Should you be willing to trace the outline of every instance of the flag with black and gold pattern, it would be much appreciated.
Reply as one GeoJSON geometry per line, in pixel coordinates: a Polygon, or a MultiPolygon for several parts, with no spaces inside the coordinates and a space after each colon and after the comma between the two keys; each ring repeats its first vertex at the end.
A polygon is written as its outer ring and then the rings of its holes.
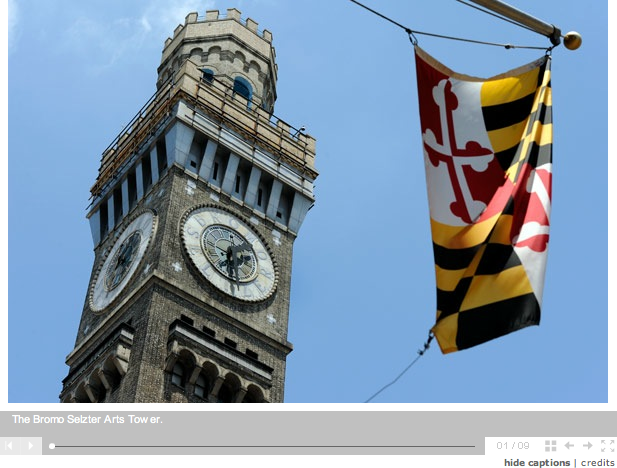
{"type": "Polygon", "coordinates": [[[530,64],[489,79],[480,79],[455,73],[416,47],[418,91],[437,289],[437,319],[432,331],[444,354],[472,347],[531,325],[538,325],[546,265],[551,200],[552,146],[552,109],[550,79],[550,57],[546,56],[530,64]]]}

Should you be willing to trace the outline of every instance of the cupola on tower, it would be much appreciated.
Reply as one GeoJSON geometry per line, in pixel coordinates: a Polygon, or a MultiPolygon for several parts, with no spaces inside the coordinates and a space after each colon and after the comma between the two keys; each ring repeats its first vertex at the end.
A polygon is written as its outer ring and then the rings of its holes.
{"type": "Polygon", "coordinates": [[[313,185],[316,178],[314,138],[273,115],[276,92],[277,68],[271,32],[259,30],[256,21],[241,18],[239,10],[231,9],[223,16],[217,11],[207,11],[204,18],[192,12],[165,42],[154,94],[103,154],[87,212],[94,244],[94,264],[73,351],[66,357],[69,368],[60,396],[61,402],[282,402],[284,398],[285,364],[292,347],[287,338],[293,244],[307,213],[314,203],[313,185]]]}

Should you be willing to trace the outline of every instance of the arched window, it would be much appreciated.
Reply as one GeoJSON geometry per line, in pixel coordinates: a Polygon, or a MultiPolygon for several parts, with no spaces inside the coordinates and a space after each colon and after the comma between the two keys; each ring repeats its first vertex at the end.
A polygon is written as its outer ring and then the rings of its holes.
{"type": "Polygon", "coordinates": [[[118,370],[113,362],[113,357],[109,357],[105,362],[103,366],[103,371],[106,379],[108,383],[111,387],[112,391],[116,389],[119,385],[122,377],[118,370]]]}
{"type": "Polygon", "coordinates": [[[194,391],[195,395],[201,398],[206,398],[209,386],[207,378],[205,377],[203,373],[200,373],[195,383],[194,391]]]}
{"type": "Polygon", "coordinates": [[[230,373],[225,377],[224,381],[220,387],[218,393],[217,397],[217,401],[221,403],[233,403],[241,384],[239,378],[235,375],[230,373]]]}
{"type": "Polygon", "coordinates": [[[77,389],[75,393],[75,401],[79,403],[91,403],[91,401],[85,389],[85,386],[83,382],[82,382],[77,389]]]}
{"type": "Polygon", "coordinates": [[[183,387],[184,387],[184,376],[185,372],[184,367],[181,363],[177,362],[174,365],[172,372],[172,383],[178,386],[183,387]]]}
{"type": "Polygon", "coordinates": [[[258,387],[254,385],[250,385],[247,390],[247,392],[244,397],[242,403],[261,403],[264,401],[263,392],[258,387]]]}
{"type": "Polygon", "coordinates": [[[218,395],[218,402],[223,403],[231,403],[234,395],[233,389],[231,387],[229,383],[225,382],[226,383],[223,383],[219,390],[218,395]]]}
{"type": "Polygon", "coordinates": [[[234,85],[233,90],[234,94],[238,94],[242,96],[247,99],[249,103],[252,96],[252,89],[250,84],[247,80],[242,77],[236,77],[234,80],[234,85]]]}
{"type": "Polygon", "coordinates": [[[209,69],[202,69],[202,81],[209,83],[212,83],[214,76],[214,71],[213,71],[209,69]]]}

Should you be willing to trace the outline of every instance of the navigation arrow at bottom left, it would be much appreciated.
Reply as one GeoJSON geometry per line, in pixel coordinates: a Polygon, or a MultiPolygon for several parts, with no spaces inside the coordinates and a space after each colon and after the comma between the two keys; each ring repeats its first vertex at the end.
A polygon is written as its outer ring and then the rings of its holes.
{"type": "Polygon", "coordinates": [[[20,450],[19,449],[19,438],[2,437],[0,440],[0,455],[18,455],[20,450]]]}
{"type": "Polygon", "coordinates": [[[21,440],[21,455],[42,455],[42,437],[24,437],[19,440],[21,440]]]}
{"type": "Polygon", "coordinates": [[[42,455],[42,437],[0,437],[0,455],[42,455]]]}

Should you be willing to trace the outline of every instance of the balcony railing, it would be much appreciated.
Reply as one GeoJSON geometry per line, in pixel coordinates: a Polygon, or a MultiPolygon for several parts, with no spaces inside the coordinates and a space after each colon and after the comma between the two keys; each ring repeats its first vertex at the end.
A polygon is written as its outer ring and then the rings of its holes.
{"type": "Polygon", "coordinates": [[[258,101],[249,101],[233,91],[232,87],[215,77],[210,81],[202,80],[202,72],[198,65],[187,59],[177,73],[155,93],[103,153],[98,177],[91,190],[92,197],[96,198],[105,190],[107,185],[120,173],[133,155],[140,153],[162,126],[167,124],[176,103],[181,100],[196,112],[204,114],[240,134],[249,141],[298,170],[304,175],[313,179],[318,175],[314,165],[315,153],[315,139],[290,125],[260,107],[258,101]]]}

